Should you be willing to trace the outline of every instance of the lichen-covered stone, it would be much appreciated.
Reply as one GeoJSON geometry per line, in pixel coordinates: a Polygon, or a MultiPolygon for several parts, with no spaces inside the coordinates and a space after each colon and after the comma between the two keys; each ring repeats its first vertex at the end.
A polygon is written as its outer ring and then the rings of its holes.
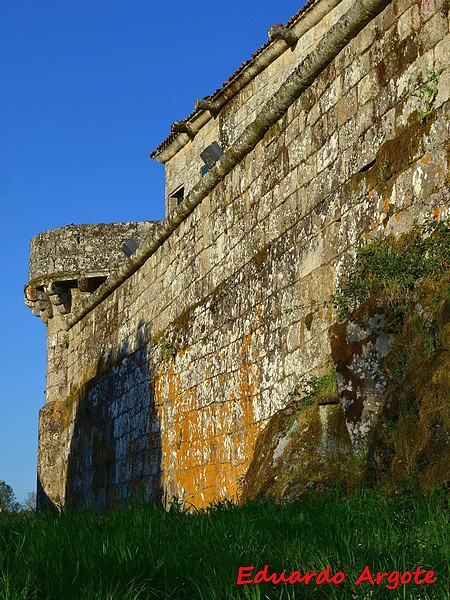
{"type": "MultiPolygon", "coordinates": [[[[395,0],[352,37],[338,35],[360,3],[350,0],[332,4],[319,0],[293,26],[294,32],[303,31],[295,47],[274,54],[274,59],[234,93],[216,116],[206,119],[193,140],[183,137],[166,162],[167,197],[184,185],[186,198],[160,225],[87,226],[82,241],[82,226],[64,228],[35,239],[26,301],[48,326],[46,406],[41,413],[39,463],[40,499],[100,508],[145,494],[158,501],[177,495],[196,506],[240,495],[240,482],[249,469],[257,440],[272,416],[285,407],[290,392],[304,380],[323,373],[334,347],[327,332],[335,320],[330,301],[357,248],[374,235],[405,232],[416,219],[445,218],[448,213],[450,114],[447,65],[437,64],[449,46],[448,19],[433,33],[430,28],[441,12],[395,0]],[[201,177],[200,151],[215,140],[229,153],[220,168],[201,177]],[[443,66],[427,116],[422,96],[412,93],[443,66]],[[119,250],[125,238],[141,235],[143,250],[135,261],[124,258],[119,250]],[[317,67],[301,89],[292,85],[295,73],[311,73],[317,67]],[[270,109],[279,119],[270,125],[263,113],[270,109]]],[[[362,350],[342,365],[341,386],[355,385],[341,404],[308,409],[298,420],[298,438],[312,453],[310,463],[304,454],[304,469],[309,473],[326,466],[329,456],[352,443],[364,447],[384,383],[381,370],[371,379],[386,349],[379,324],[370,329],[348,329],[340,350],[345,356],[351,346],[362,350]]],[[[275,455],[282,459],[293,445],[285,438],[275,455]]],[[[313,472],[310,481],[319,485],[313,472]]]]}

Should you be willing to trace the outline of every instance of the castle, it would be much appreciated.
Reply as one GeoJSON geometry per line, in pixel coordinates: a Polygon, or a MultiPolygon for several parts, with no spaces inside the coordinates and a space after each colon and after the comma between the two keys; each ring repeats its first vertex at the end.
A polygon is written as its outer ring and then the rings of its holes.
{"type": "MultiPolygon", "coordinates": [[[[239,497],[239,482],[248,470],[257,441],[267,423],[304,379],[323,372],[331,354],[329,330],[335,316],[328,302],[355,250],[374,235],[405,232],[415,221],[447,214],[450,173],[450,47],[448,2],[441,0],[311,0],[284,26],[273,26],[268,41],[211,96],[198,101],[194,111],[183,121],[173,124],[171,134],[150,156],[166,166],[166,220],[159,222],[69,226],[39,234],[31,242],[29,283],[25,286],[26,303],[47,325],[47,364],[46,403],[39,413],[38,503],[102,509],[143,494],[160,503],[176,496],[197,507],[216,500],[239,497]]],[[[377,413],[377,395],[369,392],[346,422],[353,445],[361,444],[377,413]]],[[[322,426],[343,406],[321,406],[322,426]]]]}

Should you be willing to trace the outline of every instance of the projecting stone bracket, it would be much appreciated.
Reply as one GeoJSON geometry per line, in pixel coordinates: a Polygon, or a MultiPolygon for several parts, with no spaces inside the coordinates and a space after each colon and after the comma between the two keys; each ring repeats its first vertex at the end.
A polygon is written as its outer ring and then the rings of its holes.
{"type": "Polygon", "coordinates": [[[56,311],[60,314],[67,314],[71,312],[71,304],[72,300],[70,287],[67,284],[55,282],[52,282],[45,290],[49,300],[56,311]]]}
{"type": "Polygon", "coordinates": [[[36,316],[40,317],[45,322],[57,315],[69,315],[77,311],[85,298],[89,296],[113,273],[122,267],[128,259],[122,250],[124,243],[131,238],[140,244],[154,228],[156,222],[150,221],[137,223],[121,223],[85,225],[71,225],[41,233],[34,237],[31,243],[30,254],[29,282],[25,287],[25,302],[36,316]]]}
{"type": "Polygon", "coordinates": [[[281,39],[285,41],[286,44],[290,47],[297,43],[298,37],[292,30],[284,26],[280,23],[274,25],[269,29],[268,33],[269,37],[273,40],[281,39]]]}
{"type": "Polygon", "coordinates": [[[64,315],[70,314],[83,298],[92,293],[107,279],[107,273],[99,275],[98,273],[93,276],[75,277],[66,280],[45,282],[41,281],[31,282],[25,286],[25,304],[32,310],[33,314],[39,317],[45,324],[51,318],[57,314],[64,315]]]}
{"type": "Polygon", "coordinates": [[[45,322],[53,316],[52,306],[46,293],[42,290],[27,286],[25,287],[25,303],[31,310],[33,314],[45,322]]]}

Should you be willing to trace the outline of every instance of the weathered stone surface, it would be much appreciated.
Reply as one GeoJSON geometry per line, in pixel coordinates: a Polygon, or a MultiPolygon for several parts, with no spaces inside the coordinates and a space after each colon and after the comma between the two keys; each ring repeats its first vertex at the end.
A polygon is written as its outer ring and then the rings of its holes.
{"type": "MultiPolygon", "coordinates": [[[[385,333],[385,316],[369,305],[370,315],[365,314],[363,318],[364,326],[355,321],[348,321],[333,325],[330,329],[331,355],[337,371],[340,396],[340,401],[344,412],[346,425],[353,448],[359,448],[364,447],[370,431],[376,423],[378,413],[385,394],[388,380],[387,375],[383,372],[382,361],[388,354],[391,348],[390,336],[385,333]]],[[[364,311],[362,310],[354,317],[361,317],[364,311]]]]}
{"type": "Polygon", "coordinates": [[[112,270],[116,269],[127,259],[122,250],[124,242],[133,237],[138,242],[145,238],[157,222],[143,222],[141,223],[124,223],[81,225],[71,225],[41,233],[34,237],[31,243],[30,253],[29,282],[45,278],[59,276],[61,280],[68,279],[74,275],[80,274],[84,276],[109,274],[112,270]]]}
{"type": "MultiPolygon", "coordinates": [[[[342,15],[354,7],[352,0],[343,0],[299,39],[253,78],[198,130],[194,139],[178,146],[166,164],[167,196],[183,185],[187,198],[162,225],[86,226],[86,239],[79,241],[81,226],[64,228],[35,237],[26,303],[48,323],[47,405],[41,412],[39,470],[42,498],[85,506],[92,502],[97,509],[145,492],[156,500],[178,496],[197,506],[240,493],[239,482],[249,467],[258,437],[271,416],[286,405],[287,395],[302,379],[322,372],[331,352],[328,330],[334,320],[329,300],[356,249],[372,236],[405,231],[417,219],[445,217],[448,211],[450,115],[447,64],[436,83],[438,91],[424,119],[424,97],[412,93],[436,71],[435,58],[445,56],[449,48],[448,19],[437,35],[428,30],[439,10],[404,1],[400,10],[385,9],[340,49],[319,43],[338,31],[342,15]],[[316,46],[329,63],[296,94],[267,131],[256,118],[294,72],[317,59],[316,46]],[[215,140],[228,152],[219,174],[210,172],[202,179],[200,152],[215,140]],[[132,269],[121,253],[123,240],[140,235],[146,251],[132,269]],[[417,18],[428,27],[422,34],[417,18]],[[60,250],[69,235],[67,251],[60,250]]],[[[347,364],[348,374],[373,398],[360,408],[368,413],[367,424],[376,410],[379,376],[368,391],[370,360],[378,361],[383,352],[379,334],[356,330],[367,355],[363,366],[356,360],[347,364]]],[[[350,398],[348,405],[321,408],[309,417],[324,430],[333,414],[342,424],[354,408],[350,398]]],[[[346,443],[364,441],[366,428],[346,426],[346,443]]]]}
{"type": "Polygon", "coordinates": [[[36,236],[31,240],[29,274],[29,281],[25,288],[25,301],[35,315],[40,317],[45,322],[55,314],[67,314],[73,312],[80,306],[84,293],[92,293],[110,276],[126,262],[127,257],[123,250],[124,243],[131,239],[139,245],[154,228],[157,222],[141,222],[86,225],[72,225],[47,231],[36,236]]]}

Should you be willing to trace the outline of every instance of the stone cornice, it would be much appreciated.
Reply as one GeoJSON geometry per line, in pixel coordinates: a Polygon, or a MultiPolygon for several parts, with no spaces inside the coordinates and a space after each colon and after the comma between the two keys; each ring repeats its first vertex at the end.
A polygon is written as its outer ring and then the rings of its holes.
{"type": "Polygon", "coordinates": [[[390,0],[356,0],[346,13],[332,27],[284,82],[282,86],[262,108],[254,120],[243,132],[236,141],[198,183],[180,205],[163,221],[158,224],[143,242],[135,254],[125,262],[117,272],[111,274],[103,284],[93,293],[81,301],[79,310],[65,317],[65,325],[67,330],[71,328],[133,274],[164,242],[179,225],[192,213],[195,208],[217,185],[256,145],[270,128],[285,114],[288,109],[314,81],[318,76],[346,45],[378,14],[389,4],[390,0]]]}
{"type": "Polygon", "coordinates": [[[270,38],[257,55],[252,60],[245,63],[225,82],[223,86],[209,97],[196,101],[194,112],[181,122],[187,127],[189,134],[176,127],[171,133],[149,156],[163,164],[175,156],[201,129],[210,119],[215,117],[226,104],[260,73],[293,45],[293,38],[299,39],[325,17],[342,0],[317,0],[312,3],[308,3],[299,12],[297,17],[286,28],[276,25],[269,29],[270,38]],[[270,32],[285,29],[285,39],[270,32]]]}

